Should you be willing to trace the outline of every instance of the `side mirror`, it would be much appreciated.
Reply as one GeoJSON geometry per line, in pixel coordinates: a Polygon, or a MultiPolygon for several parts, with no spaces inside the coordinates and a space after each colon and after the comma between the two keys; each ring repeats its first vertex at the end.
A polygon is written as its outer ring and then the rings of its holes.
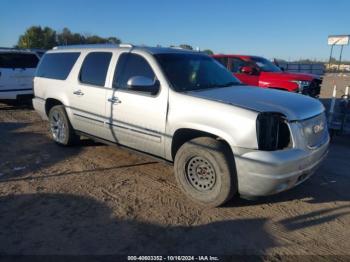
{"type": "Polygon", "coordinates": [[[245,74],[251,74],[249,75],[253,74],[254,70],[253,67],[249,66],[243,66],[240,71],[245,74]]]}
{"type": "Polygon", "coordinates": [[[128,87],[130,90],[144,92],[148,93],[155,94],[158,92],[159,88],[159,82],[158,80],[154,81],[155,80],[142,76],[132,76],[127,82],[128,87]]]}

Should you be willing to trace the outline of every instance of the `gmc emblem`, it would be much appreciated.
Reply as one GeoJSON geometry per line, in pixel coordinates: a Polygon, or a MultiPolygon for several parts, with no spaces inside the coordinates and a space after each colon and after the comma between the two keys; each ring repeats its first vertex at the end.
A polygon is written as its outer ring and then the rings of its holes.
{"type": "Polygon", "coordinates": [[[316,125],[313,126],[313,132],[316,134],[324,130],[324,124],[322,121],[320,124],[316,125]]]}

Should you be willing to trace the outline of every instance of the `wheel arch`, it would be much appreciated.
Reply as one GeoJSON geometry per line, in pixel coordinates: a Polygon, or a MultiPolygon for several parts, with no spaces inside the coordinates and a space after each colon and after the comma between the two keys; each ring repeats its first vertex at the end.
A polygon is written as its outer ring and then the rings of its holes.
{"type": "Polygon", "coordinates": [[[196,129],[188,128],[181,128],[176,130],[172,138],[171,149],[171,156],[174,161],[176,154],[182,145],[191,140],[195,138],[202,137],[210,137],[220,141],[226,145],[232,155],[232,158],[234,158],[234,154],[232,150],[232,148],[230,144],[226,139],[221,136],[208,132],[196,129]]]}
{"type": "Polygon", "coordinates": [[[45,102],[45,112],[48,117],[49,115],[49,111],[50,113],[51,108],[57,105],[64,105],[60,100],[53,98],[47,98],[45,102]]]}

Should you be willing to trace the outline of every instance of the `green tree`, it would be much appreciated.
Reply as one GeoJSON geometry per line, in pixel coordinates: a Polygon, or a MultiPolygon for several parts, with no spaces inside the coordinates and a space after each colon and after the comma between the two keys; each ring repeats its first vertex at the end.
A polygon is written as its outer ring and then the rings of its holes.
{"type": "Polygon", "coordinates": [[[24,34],[19,37],[17,45],[20,48],[31,48],[50,49],[56,45],[56,32],[50,28],[48,27],[43,28],[40,26],[32,26],[26,30],[24,34]]]}
{"type": "Polygon", "coordinates": [[[121,40],[116,37],[108,37],[107,39],[108,43],[115,44],[120,44],[121,42],[121,40]]]}
{"type": "Polygon", "coordinates": [[[57,39],[58,45],[65,45],[86,44],[95,44],[112,43],[117,44],[121,43],[120,39],[113,37],[104,38],[97,35],[87,35],[89,34],[84,35],[77,33],[72,33],[68,28],[64,28],[57,36],[57,39]]]}
{"type": "Polygon", "coordinates": [[[213,51],[209,49],[206,49],[202,51],[204,53],[208,55],[212,55],[215,53],[213,51]]]}
{"type": "Polygon", "coordinates": [[[190,45],[186,44],[182,44],[178,46],[182,48],[184,49],[191,50],[193,50],[193,47],[190,45]]]}
{"type": "Polygon", "coordinates": [[[43,45],[42,49],[50,49],[55,46],[57,45],[56,38],[56,31],[52,29],[49,27],[45,27],[43,30],[43,45]]]}
{"type": "Polygon", "coordinates": [[[62,32],[58,33],[57,36],[57,44],[60,45],[69,45],[80,44],[84,44],[85,42],[85,38],[81,35],[77,33],[73,33],[67,28],[63,28],[62,32]]]}
{"type": "Polygon", "coordinates": [[[85,43],[88,44],[99,44],[108,43],[108,40],[103,38],[96,35],[91,35],[93,36],[85,36],[85,43]]]}
{"type": "Polygon", "coordinates": [[[105,38],[97,35],[84,35],[79,33],[75,33],[71,32],[68,28],[64,28],[61,32],[58,33],[49,27],[33,26],[28,28],[24,34],[20,36],[16,47],[21,48],[30,48],[51,49],[55,46],[60,45],[65,45],[88,44],[101,44],[105,43],[120,44],[121,40],[116,37],[109,37],[105,38]]]}

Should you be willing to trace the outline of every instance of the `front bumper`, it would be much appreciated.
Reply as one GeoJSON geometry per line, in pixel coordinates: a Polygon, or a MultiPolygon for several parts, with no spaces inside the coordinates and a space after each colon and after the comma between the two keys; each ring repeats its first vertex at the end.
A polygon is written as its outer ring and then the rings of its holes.
{"type": "Polygon", "coordinates": [[[326,143],[314,150],[307,150],[295,149],[276,151],[255,151],[246,153],[235,157],[238,182],[238,190],[241,195],[254,197],[257,196],[263,196],[275,194],[291,188],[301,183],[310,177],[316,170],[325,158],[328,152],[329,138],[328,138],[326,143]]]}
{"type": "Polygon", "coordinates": [[[15,100],[22,96],[26,96],[33,95],[33,90],[31,89],[27,90],[19,91],[9,91],[3,92],[5,91],[0,92],[0,100],[15,100]]]}
{"type": "Polygon", "coordinates": [[[320,95],[321,89],[322,80],[313,80],[310,84],[309,86],[302,88],[302,90],[300,90],[300,93],[313,97],[318,97],[320,95]]]}

